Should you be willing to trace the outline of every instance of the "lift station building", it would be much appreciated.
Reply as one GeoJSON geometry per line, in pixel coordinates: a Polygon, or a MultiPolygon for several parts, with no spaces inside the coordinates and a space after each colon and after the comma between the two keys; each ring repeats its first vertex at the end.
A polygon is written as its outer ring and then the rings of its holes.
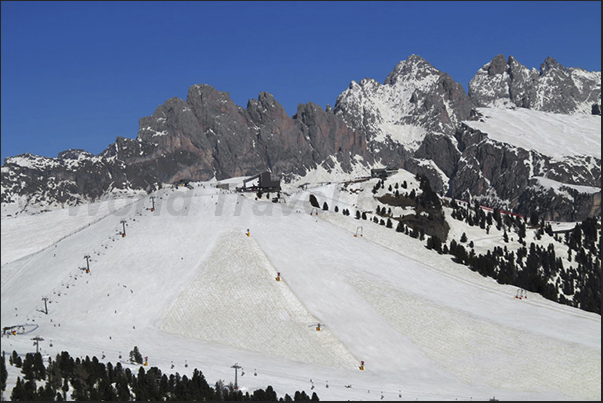
{"type": "Polygon", "coordinates": [[[243,181],[243,186],[239,190],[246,191],[253,191],[257,190],[266,191],[281,191],[280,181],[280,177],[268,171],[266,171],[251,177],[243,181]]]}

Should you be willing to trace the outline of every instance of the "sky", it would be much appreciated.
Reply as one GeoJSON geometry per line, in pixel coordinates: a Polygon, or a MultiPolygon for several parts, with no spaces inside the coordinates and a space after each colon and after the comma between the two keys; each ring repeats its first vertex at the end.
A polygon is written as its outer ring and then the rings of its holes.
{"type": "Polygon", "coordinates": [[[334,105],[338,95],[354,81],[369,77],[382,83],[397,64],[413,54],[421,56],[436,68],[447,73],[465,89],[476,72],[498,54],[511,55],[524,66],[538,69],[549,55],[566,67],[578,67],[591,71],[601,71],[601,2],[552,1],[548,2],[362,2],[203,2],[49,2],[1,1],[1,158],[27,153],[55,158],[60,151],[79,148],[98,155],[118,137],[137,138],[139,118],[152,115],[156,108],[172,96],[184,99],[193,84],[208,84],[220,91],[228,92],[235,103],[243,107],[263,91],[271,93],[290,115],[294,115],[300,103],[314,102],[324,108],[334,105]]]}

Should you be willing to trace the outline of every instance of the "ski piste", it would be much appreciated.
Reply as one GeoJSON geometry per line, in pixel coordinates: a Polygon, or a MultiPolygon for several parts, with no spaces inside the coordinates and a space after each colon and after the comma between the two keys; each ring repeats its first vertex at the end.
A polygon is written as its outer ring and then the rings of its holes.
{"type": "MultiPolygon", "coordinates": [[[[216,380],[234,381],[233,363],[248,371],[238,377],[239,387],[251,391],[271,385],[280,396],[298,390],[315,391],[322,400],[425,399],[506,399],[523,400],[600,399],[600,316],[551,302],[533,293],[519,300],[517,287],[499,284],[424,248],[425,243],[364,220],[361,238],[356,218],[333,212],[335,205],[353,211],[359,195],[338,193],[336,184],[318,186],[307,190],[291,191],[286,204],[216,188],[213,183],[191,183],[192,189],[163,189],[141,198],[122,202],[115,208],[84,205],[69,211],[75,219],[65,219],[65,211],[2,219],[2,240],[13,238],[2,266],[2,326],[38,325],[33,333],[1,338],[4,352],[35,352],[31,337],[40,336],[39,349],[50,358],[65,350],[73,356],[106,356],[102,361],[128,363],[123,357],[136,345],[148,360],[148,367],[157,366],[165,373],[189,374],[198,367],[211,385],[216,380]],[[307,192],[317,193],[320,204],[327,199],[330,210],[317,209],[313,216],[307,192]],[[20,219],[41,229],[21,231],[20,219]],[[44,313],[44,297],[48,297],[48,314],[44,313]],[[23,255],[18,245],[29,251],[23,255]]],[[[370,182],[362,186],[370,192],[370,182]]]]}

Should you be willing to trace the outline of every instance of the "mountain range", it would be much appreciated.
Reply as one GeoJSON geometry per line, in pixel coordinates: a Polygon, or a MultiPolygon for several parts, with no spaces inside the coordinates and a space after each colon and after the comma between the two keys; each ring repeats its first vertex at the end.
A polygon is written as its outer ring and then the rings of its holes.
{"type": "Polygon", "coordinates": [[[291,117],[271,94],[263,91],[244,108],[235,104],[227,94],[206,84],[190,86],[186,100],[170,98],[157,108],[152,115],[140,119],[137,139],[120,137],[98,156],[82,150],[69,149],[52,158],[26,154],[5,158],[1,172],[3,213],[81,204],[101,199],[123,191],[150,192],[181,179],[201,181],[251,175],[268,169],[290,183],[302,183],[309,174],[323,169],[327,174],[365,175],[374,167],[400,168],[427,177],[433,189],[440,194],[514,212],[526,216],[535,211],[547,220],[576,221],[600,215],[601,183],[600,130],[601,100],[601,73],[565,67],[549,57],[540,65],[540,71],[523,66],[512,57],[497,56],[477,71],[466,92],[460,84],[419,56],[412,55],[396,65],[382,84],[371,78],[352,83],[337,97],[334,107],[327,105],[325,109],[311,102],[299,105],[295,114],[291,117]]]}

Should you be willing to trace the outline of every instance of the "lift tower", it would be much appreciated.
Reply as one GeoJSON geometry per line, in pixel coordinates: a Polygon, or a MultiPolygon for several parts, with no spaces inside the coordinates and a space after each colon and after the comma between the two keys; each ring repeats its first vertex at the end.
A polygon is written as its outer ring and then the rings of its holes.
{"type": "Polygon", "coordinates": [[[237,364],[239,363],[235,363],[231,368],[234,368],[235,370],[235,380],[234,389],[237,390],[238,390],[237,377],[237,370],[241,368],[242,367],[237,364]]]}

